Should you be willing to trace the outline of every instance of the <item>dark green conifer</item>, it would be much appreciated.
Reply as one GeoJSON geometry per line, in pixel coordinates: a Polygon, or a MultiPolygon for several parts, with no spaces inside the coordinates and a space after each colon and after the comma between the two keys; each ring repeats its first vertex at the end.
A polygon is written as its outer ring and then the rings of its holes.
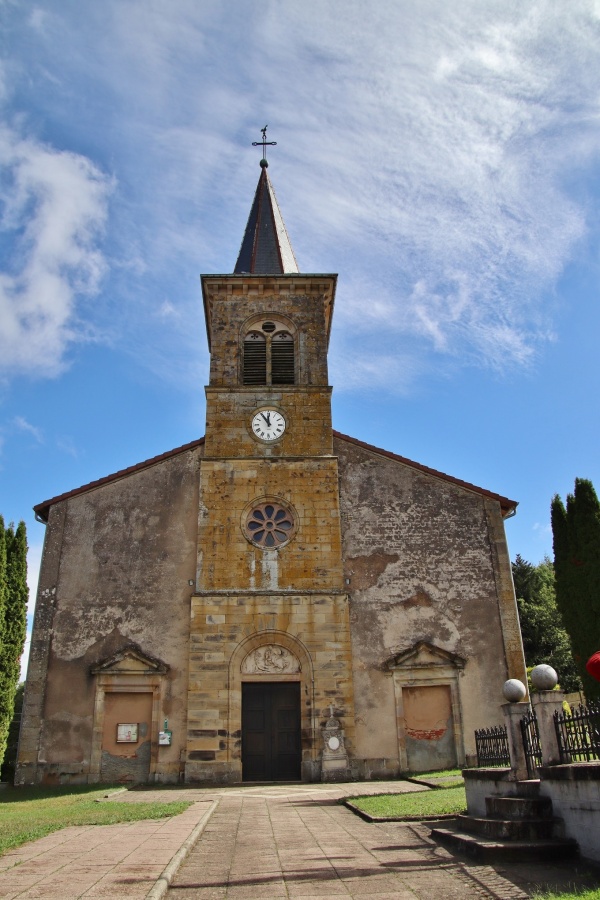
{"type": "Polygon", "coordinates": [[[600,503],[590,480],[576,478],[574,493],[567,496],[566,508],[558,494],[553,498],[551,510],[555,563],[557,601],[566,629],[569,634],[575,662],[584,686],[584,693],[588,699],[600,699],[600,683],[588,676],[585,670],[585,664],[589,657],[600,648],[600,503]]]}
{"type": "Polygon", "coordinates": [[[26,614],[28,594],[27,579],[27,544],[25,523],[21,522],[15,531],[12,524],[5,530],[2,521],[1,528],[4,551],[4,576],[2,580],[4,592],[4,600],[1,617],[2,643],[0,658],[0,765],[4,757],[10,724],[13,717],[15,694],[20,678],[20,660],[25,642],[26,626],[26,614]]]}
{"type": "MultiPolygon", "coordinates": [[[[0,666],[4,655],[5,647],[4,642],[7,581],[6,532],[3,518],[0,514],[0,666]]],[[[0,762],[3,760],[5,750],[7,733],[10,721],[5,723],[2,711],[4,706],[4,683],[0,673],[0,762]]]]}

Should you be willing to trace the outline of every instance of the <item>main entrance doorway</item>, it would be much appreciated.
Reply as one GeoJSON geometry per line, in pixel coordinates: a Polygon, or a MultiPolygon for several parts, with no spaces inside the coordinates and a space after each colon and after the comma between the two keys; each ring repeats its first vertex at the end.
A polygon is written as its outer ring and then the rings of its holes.
{"type": "Polygon", "coordinates": [[[300,682],[256,682],[242,683],[242,777],[244,781],[299,781],[301,776],[300,682]]]}

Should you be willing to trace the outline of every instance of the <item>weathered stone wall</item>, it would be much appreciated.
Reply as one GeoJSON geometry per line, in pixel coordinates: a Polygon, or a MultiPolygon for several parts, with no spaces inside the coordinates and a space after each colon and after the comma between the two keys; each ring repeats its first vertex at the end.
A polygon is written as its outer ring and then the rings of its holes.
{"type": "Polygon", "coordinates": [[[466,659],[465,671],[457,678],[465,753],[474,753],[474,729],[501,723],[501,686],[507,677],[524,677],[517,616],[499,504],[474,492],[336,437],[333,444],[339,460],[344,572],[350,603],[356,722],[356,756],[381,761],[382,771],[389,770],[390,760],[399,760],[393,678],[385,661],[423,640],[466,659]]]}
{"type": "Polygon", "coordinates": [[[212,460],[203,462],[201,476],[201,495],[198,536],[198,588],[203,591],[249,589],[260,591],[281,589],[326,591],[342,589],[341,547],[336,460],[330,458],[297,460],[212,460]],[[265,498],[285,500],[294,508],[297,527],[295,537],[279,550],[265,551],[254,546],[243,536],[242,527],[245,512],[253,503],[265,498]]]}
{"type": "Polygon", "coordinates": [[[203,290],[209,315],[209,328],[211,348],[210,385],[215,386],[237,386],[241,384],[241,341],[244,324],[258,314],[263,318],[289,318],[295,330],[298,385],[327,385],[327,359],[328,327],[336,276],[296,275],[281,277],[203,276],[203,290]]]}
{"type": "Polygon", "coordinates": [[[332,444],[330,388],[261,388],[242,387],[236,389],[206,388],[207,412],[205,455],[235,458],[259,456],[273,458],[288,456],[313,456],[332,455],[332,444]],[[280,439],[270,444],[261,443],[253,433],[251,427],[252,416],[259,409],[269,406],[281,412],[286,421],[286,430],[280,439]]]}
{"type": "Polygon", "coordinates": [[[190,597],[195,588],[187,583],[195,578],[199,468],[202,448],[193,448],[156,464],[52,506],[40,579],[20,747],[18,780],[25,782],[55,779],[86,780],[89,772],[94,711],[95,679],[89,669],[133,642],[147,655],[160,659],[169,666],[162,690],[161,728],[163,717],[168,718],[174,739],[171,747],[159,748],[156,777],[176,781],[179,771],[181,750],[185,749],[187,673],[190,597]]]}

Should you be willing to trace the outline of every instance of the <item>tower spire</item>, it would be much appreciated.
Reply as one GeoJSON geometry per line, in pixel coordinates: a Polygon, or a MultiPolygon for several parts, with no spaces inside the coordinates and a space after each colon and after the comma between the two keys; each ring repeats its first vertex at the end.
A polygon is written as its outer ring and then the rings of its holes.
{"type": "Polygon", "coordinates": [[[263,139],[259,142],[253,142],[252,146],[263,146],[263,155],[260,161],[261,171],[250,214],[233,274],[250,274],[273,275],[295,273],[299,271],[273,188],[267,173],[266,146],[276,146],[277,141],[266,141],[267,125],[261,131],[263,139]]]}

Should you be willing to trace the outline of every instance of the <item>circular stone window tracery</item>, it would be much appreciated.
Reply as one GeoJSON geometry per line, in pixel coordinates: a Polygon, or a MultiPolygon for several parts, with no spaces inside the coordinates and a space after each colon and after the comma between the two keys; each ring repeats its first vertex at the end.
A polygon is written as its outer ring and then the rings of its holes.
{"type": "Polygon", "coordinates": [[[276,501],[265,501],[252,506],[245,518],[243,529],[245,535],[253,544],[262,549],[277,549],[289,541],[293,536],[296,530],[295,517],[289,508],[276,501]]]}

